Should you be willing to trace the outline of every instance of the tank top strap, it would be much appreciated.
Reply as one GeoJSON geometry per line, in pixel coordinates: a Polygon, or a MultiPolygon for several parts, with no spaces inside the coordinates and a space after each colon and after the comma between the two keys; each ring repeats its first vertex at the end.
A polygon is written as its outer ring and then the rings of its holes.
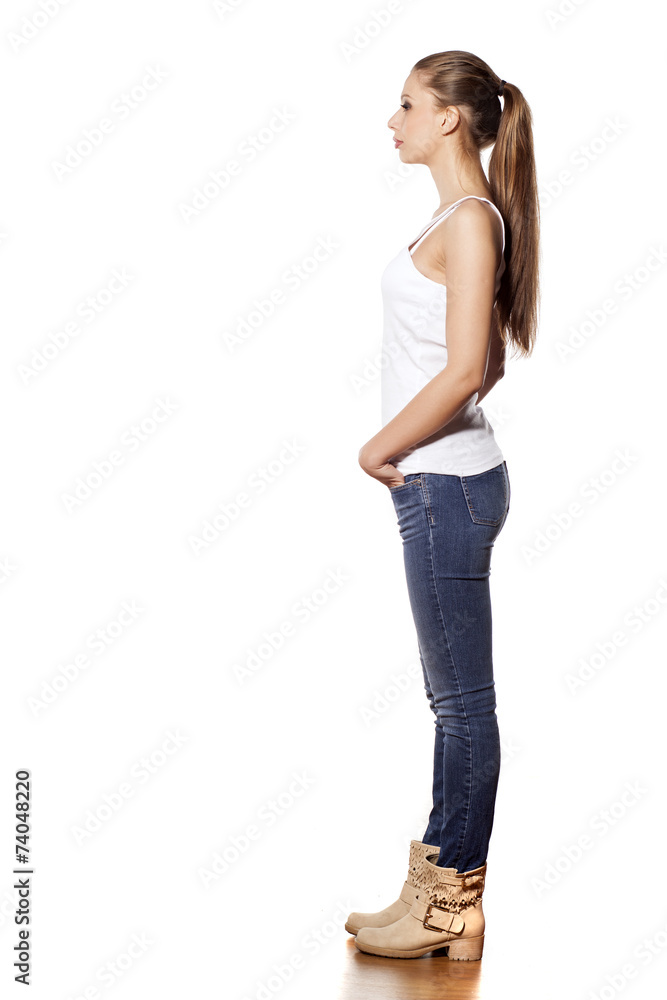
{"type": "Polygon", "coordinates": [[[494,204],[488,199],[481,196],[470,195],[462,198],[450,206],[442,213],[434,219],[430,220],[409,251],[411,256],[419,245],[432,229],[449,216],[462,202],[471,198],[487,202],[495,211],[500,218],[502,229],[502,256],[504,259],[505,243],[505,228],[504,221],[500,212],[494,204]]]}

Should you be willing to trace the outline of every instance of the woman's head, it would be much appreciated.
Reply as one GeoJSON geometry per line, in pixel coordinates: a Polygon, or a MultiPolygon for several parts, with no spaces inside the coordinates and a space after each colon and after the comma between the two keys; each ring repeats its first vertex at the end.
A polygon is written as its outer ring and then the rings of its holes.
{"type": "Polygon", "coordinates": [[[532,133],[532,115],[528,104],[518,86],[502,80],[484,61],[472,53],[460,50],[451,50],[426,56],[415,63],[403,87],[401,106],[388,122],[396,139],[404,141],[399,147],[401,162],[431,164],[438,162],[446,147],[446,155],[454,155],[464,177],[480,167],[482,151],[493,145],[488,167],[488,178],[493,200],[503,216],[506,232],[505,269],[497,302],[496,316],[502,339],[526,356],[532,352],[536,333],[539,291],[539,203],[532,133]],[[502,98],[498,93],[502,82],[502,98]]]}
{"type": "MultiPolygon", "coordinates": [[[[453,56],[469,56],[468,53],[448,52],[427,57],[416,64],[404,84],[400,107],[388,122],[389,128],[393,130],[403,162],[430,164],[446,149],[442,139],[447,135],[449,145],[455,147],[459,156],[468,157],[479,166],[479,153],[494,142],[498,132],[502,110],[499,92],[500,78],[487,79],[480,76],[479,68],[464,74],[465,63],[457,63],[453,56]]],[[[471,56],[476,63],[485,64],[471,56]]]]}

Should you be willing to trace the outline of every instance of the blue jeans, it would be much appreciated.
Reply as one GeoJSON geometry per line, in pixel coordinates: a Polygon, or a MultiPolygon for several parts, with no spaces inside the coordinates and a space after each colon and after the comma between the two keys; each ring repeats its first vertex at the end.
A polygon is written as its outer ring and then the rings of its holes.
{"type": "Polygon", "coordinates": [[[422,842],[440,846],[438,866],[467,871],[485,864],[492,827],[500,764],[500,746],[492,656],[492,621],[489,580],[492,548],[509,512],[510,487],[506,461],[480,474],[462,476],[430,473],[407,473],[404,483],[390,488],[401,536],[410,603],[416,628],[426,693],[435,718],[435,735],[432,808],[422,842]]]}

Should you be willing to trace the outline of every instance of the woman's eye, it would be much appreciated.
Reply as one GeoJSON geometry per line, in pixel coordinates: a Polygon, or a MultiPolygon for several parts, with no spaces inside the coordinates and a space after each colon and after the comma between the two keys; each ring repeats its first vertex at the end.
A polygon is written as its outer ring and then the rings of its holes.
{"type": "Polygon", "coordinates": [[[400,105],[402,107],[407,110],[410,106],[407,102],[400,105]]]}

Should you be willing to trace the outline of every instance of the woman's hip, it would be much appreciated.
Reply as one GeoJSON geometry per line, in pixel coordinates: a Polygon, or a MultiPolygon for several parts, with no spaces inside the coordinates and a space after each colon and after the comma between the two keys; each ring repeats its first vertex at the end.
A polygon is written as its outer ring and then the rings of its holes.
{"type": "Polygon", "coordinates": [[[454,573],[465,569],[474,575],[487,574],[491,549],[507,518],[510,502],[510,486],[506,463],[504,461],[494,468],[478,474],[462,476],[433,473],[411,473],[405,476],[405,482],[390,489],[400,533],[404,544],[425,558],[437,559],[443,571],[449,569],[454,573]]]}

